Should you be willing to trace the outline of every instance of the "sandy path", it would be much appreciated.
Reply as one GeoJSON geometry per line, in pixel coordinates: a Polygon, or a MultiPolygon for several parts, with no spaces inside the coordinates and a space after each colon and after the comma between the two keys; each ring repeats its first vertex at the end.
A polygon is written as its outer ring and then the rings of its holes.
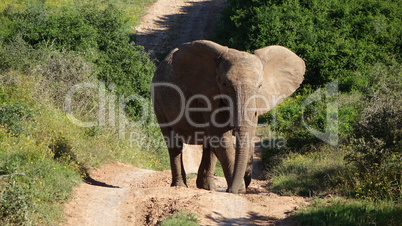
{"type": "Polygon", "coordinates": [[[151,51],[151,57],[153,58],[162,57],[175,47],[185,42],[202,39],[206,39],[211,36],[215,25],[220,16],[220,13],[224,7],[226,2],[225,0],[159,0],[158,2],[149,8],[148,12],[144,17],[142,21],[135,29],[137,31],[136,44],[144,46],[147,51],[151,51]]]}
{"type": "Polygon", "coordinates": [[[99,186],[83,184],[75,189],[74,199],[67,203],[65,211],[66,220],[62,225],[154,225],[171,214],[179,210],[186,210],[196,214],[201,225],[258,225],[287,224],[285,220],[287,213],[306,201],[302,198],[280,196],[266,191],[263,187],[267,182],[254,180],[248,190],[248,194],[242,195],[229,194],[223,191],[227,188],[224,178],[216,178],[218,191],[212,192],[195,188],[195,179],[190,179],[188,188],[182,188],[170,187],[170,171],[159,172],[140,169],[124,164],[117,163],[105,166],[101,169],[94,170],[91,175],[97,182],[103,182],[105,186],[99,186]]]}

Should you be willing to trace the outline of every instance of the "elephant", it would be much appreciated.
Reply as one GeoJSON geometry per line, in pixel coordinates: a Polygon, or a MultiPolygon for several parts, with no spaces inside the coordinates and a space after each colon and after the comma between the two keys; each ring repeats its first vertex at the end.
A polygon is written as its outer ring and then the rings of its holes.
{"type": "Polygon", "coordinates": [[[183,143],[202,145],[203,150],[201,162],[198,171],[196,182],[198,188],[212,190],[216,189],[214,182],[214,172],[217,159],[221,162],[228,188],[226,192],[235,193],[244,193],[251,180],[252,162],[253,157],[255,136],[258,120],[258,116],[270,110],[294,92],[299,87],[303,80],[305,71],[305,64],[303,60],[289,49],[281,46],[270,46],[256,50],[253,54],[227,47],[208,40],[199,40],[185,43],[174,49],[161,61],[154,74],[151,87],[152,101],[158,123],[166,142],[169,153],[172,178],[171,186],[187,186],[186,178],[182,158],[183,143]]]}

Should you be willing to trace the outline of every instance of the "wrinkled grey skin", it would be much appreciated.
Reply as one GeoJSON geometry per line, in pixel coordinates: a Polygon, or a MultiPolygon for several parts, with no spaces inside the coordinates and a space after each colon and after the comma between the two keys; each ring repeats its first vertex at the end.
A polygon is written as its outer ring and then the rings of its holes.
{"type": "Polygon", "coordinates": [[[268,111],[296,90],[302,82],[305,69],[304,61],[291,51],[281,46],[270,46],[257,50],[252,54],[225,47],[210,41],[202,40],[183,44],[169,53],[156,70],[152,83],[152,92],[154,109],[163,134],[166,140],[169,151],[172,176],[172,186],[186,186],[186,177],[182,160],[182,151],[183,143],[203,145],[203,154],[197,177],[197,187],[212,190],[216,189],[213,178],[217,157],[223,168],[228,187],[227,191],[233,193],[244,193],[251,180],[251,170],[254,147],[253,139],[255,135],[258,116],[268,111]]]}

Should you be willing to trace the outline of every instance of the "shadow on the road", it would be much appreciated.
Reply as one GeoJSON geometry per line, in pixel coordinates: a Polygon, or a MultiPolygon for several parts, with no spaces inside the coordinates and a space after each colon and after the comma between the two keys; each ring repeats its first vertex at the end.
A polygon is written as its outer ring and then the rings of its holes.
{"type": "Polygon", "coordinates": [[[94,179],[90,176],[88,174],[88,176],[84,178],[84,182],[91,185],[96,186],[111,188],[119,188],[121,187],[112,185],[99,181],[98,181],[94,179]]]}
{"type": "Polygon", "coordinates": [[[212,216],[211,214],[206,216],[206,217],[214,222],[218,225],[286,225],[288,224],[284,222],[290,222],[286,219],[281,219],[259,215],[258,213],[251,211],[247,213],[247,217],[233,218],[224,217],[223,215],[219,213],[214,211],[212,216]]]}
{"type": "Polygon", "coordinates": [[[158,17],[156,24],[162,29],[152,30],[147,33],[134,35],[131,39],[137,44],[145,47],[145,51],[150,52],[151,58],[155,59],[155,61],[160,61],[174,48],[183,43],[196,40],[206,39],[212,35],[216,21],[219,19],[220,13],[223,8],[222,0],[208,0],[210,1],[194,2],[190,1],[188,5],[181,8],[180,13],[163,16],[158,17]]]}

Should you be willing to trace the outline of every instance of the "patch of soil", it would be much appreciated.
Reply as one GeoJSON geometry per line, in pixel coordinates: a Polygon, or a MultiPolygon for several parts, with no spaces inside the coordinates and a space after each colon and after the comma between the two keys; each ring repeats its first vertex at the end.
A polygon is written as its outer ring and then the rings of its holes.
{"type": "Polygon", "coordinates": [[[99,186],[87,184],[82,184],[74,190],[74,198],[66,205],[65,212],[66,220],[62,225],[155,225],[168,216],[180,210],[185,210],[196,214],[201,225],[239,224],[244,225],[262,225],[279,224],[286,218],[288,213],[306,201],[301,197],[289,197],[277,195],[265,190],[266,181],[253,180],[248,189],[248,193],[243,195],[226,193],[226,181],[222,178],[216,178],[217,187],[218,191],[213,192],[195,188],[195,178],[189,179],[189,187],[170,187],[170,171],[152,171],[141,169],[125,164],[116,163],[91,171],[91,177],[95,180],[111,186],[99,186]]]}

